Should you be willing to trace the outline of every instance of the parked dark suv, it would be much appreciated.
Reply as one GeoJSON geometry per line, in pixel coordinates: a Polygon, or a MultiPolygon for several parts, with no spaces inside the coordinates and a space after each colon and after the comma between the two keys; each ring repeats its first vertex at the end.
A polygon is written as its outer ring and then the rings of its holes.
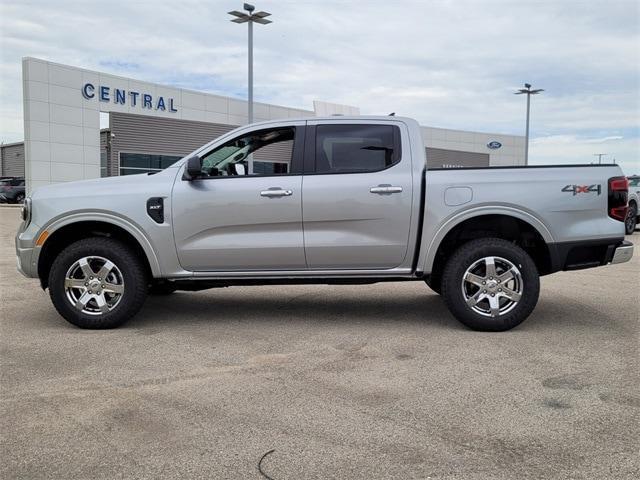
{"type": "Polygon", "coordinates": [[[0,179],[0,203],[23,203],[25,196],[25,182],[24,178],[19,178],[16,177],[12,178],[0,179]]]}

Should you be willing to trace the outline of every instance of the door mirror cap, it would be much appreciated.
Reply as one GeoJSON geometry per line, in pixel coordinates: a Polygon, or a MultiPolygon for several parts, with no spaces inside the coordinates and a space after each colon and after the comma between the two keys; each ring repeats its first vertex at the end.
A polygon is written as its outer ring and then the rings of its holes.
{"type": "Polygon", "coordinates": [[[240,163],[236,163],[235,166],[235,171],[236,175],[243,176],[245,176],[247,172],[246,173],[246,168],[244,164],[240,163]]]}
{"type": "Polygon", "coordinates": [[[196,179],[200,177],[202,172],[202,164],[201,160],[199,156],[195,155],[195,156],[188,158],[186,162],[184,171],[182,179],[188,181],[196,179]]]}

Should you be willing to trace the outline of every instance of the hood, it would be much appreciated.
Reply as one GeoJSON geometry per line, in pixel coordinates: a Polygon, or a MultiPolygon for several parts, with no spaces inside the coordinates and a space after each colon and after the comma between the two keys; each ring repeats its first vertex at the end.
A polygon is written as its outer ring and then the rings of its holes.
{"type": "Polygon", "coordinates": [[[134,175],[117,176],[91,179],[53,184],[36,188],[30,196],[34,200],[96,196],[107,195],[130,194],[135,191],[143,190],[146,185],[151,183],[156,184],[163,181],[167,181],[172,182],[177,171],[176,168],[170,167],[155,174],[151,175],[145,173],[134,175]]]}

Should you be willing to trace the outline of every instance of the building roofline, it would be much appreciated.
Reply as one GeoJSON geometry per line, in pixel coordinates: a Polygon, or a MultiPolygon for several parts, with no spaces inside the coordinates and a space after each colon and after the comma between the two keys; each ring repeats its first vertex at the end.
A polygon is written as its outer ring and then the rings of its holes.
{"type": "Polygon", "coordinates": [[[0,142],[0,146],[5,147],[17,146],[18,145],[24,144],[24,140],[22,141],[6,143],[0,142]]]}

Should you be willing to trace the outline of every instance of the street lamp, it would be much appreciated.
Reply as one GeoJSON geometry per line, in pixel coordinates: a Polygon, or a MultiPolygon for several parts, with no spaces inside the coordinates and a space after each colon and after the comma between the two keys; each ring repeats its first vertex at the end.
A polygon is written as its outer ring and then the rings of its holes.
{"type": "Polygon", "coordinates": [[[243,7],[249,14],[235,10],[227,13],[237,18],[232,19],[231,21],[239,24],[248,23],[248,123],[253,123],[253,22],[265,25],[273,22],[264,18],[272,14],[264,11],[253,13],[256,7],[245,2],[243,7]]]}
{"type": "Polygon", "coordinates": [[[526,94],[527,96],[526,121],[526,134],[525,157],[525,165],[528,165],[529,136],[530,112],[530,97],[544,91],[543,89],[531,89],[531,84],[525,83],[524,86],[526,88],[519,89],[518,92],[514,92],[515,95],[526,94]]]}

